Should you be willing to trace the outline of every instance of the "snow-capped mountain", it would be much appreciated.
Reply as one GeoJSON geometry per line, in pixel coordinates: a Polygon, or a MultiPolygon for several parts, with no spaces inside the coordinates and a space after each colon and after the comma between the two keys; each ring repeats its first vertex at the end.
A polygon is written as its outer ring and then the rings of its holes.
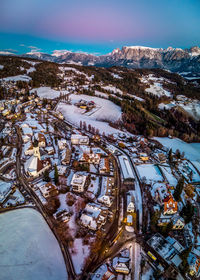
{"type": "Polygon", "coordinates": [[[185,72],[192,73],[196,75],[200,75],[200,49],[198,46],[187,49],[176,48],[168,47],[167,49],[157,48],[153,48],[141,46],[125,46],[120,49],[119,48],[115,49],[110,53],[106,55],[96,56],[91,54],[83,53],[79,53],[73,52],[66,50],[55,50],[52,55],[39,52],[31,52],[23,55],[23,56],[50,61],[61,63],[77,64],[82,65],[88,66],[90,65],[107,67],[112,66],[121,66],[131,68],[162,68],[174,72],[185,72]]]}

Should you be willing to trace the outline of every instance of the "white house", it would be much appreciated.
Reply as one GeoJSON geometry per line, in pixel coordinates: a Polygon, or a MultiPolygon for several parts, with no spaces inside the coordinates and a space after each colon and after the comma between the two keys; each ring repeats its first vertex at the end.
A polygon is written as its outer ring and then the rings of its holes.
{"type": "Polygon", "coordinates": [[[134,197],[133,192],[129,191],[127,194],[127,212],[130,213],[131,213],[135,212],[134,197]]]}
{"type": "Polygon", "coordinates": [[[83,175],[75,173],[73,176],[71,183],[73,190],[73,191],[78,192],[83,192],[84,190],[84,188],[87,176],[85,175],[83,175]]]}
{"type": "Polygon", "coordinates": [[[40,191],[44,198],[48,198],[54,196],[58,194],[58,190],[57,190],[56,186],[51,183],[48,183],[40,187],[40,191]]]}
{"type": "Polygon", "coordinates": [[[104,208],[102,208],[97,205],[92,203],[88,203],[85,208],[82,215],[81,214],[80,220],[83,226],[87,227],[90,229],[95,231],[96,230],[106,223],[108,212],[108,210],[104,208]]]}
{"type": "Polygon", "coordinates": [[[125,263],[117,263],[115,267],[116,272],[125,274],[129,274],[129,270],[125,263]]]}
{"type": "Polygon", "coordinates": [[[89,138],[88,136],[84,136],[79,134],[72,134],[71,137],[71,141],[72,145],[88,145],[89,143],[89,138]]]}

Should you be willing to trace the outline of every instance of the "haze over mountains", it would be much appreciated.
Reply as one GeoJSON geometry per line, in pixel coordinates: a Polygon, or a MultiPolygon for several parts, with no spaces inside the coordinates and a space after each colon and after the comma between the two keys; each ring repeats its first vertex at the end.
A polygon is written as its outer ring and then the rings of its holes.
{"type": "Polygon", "coordinates": [[[200,76],[200,49],[198,46],[187,49],[176,48],[168,47],[167,49],[157,48],[153,48],[137,46],[126,46],[121,49],[114,49],[111,53],[104,55],[98,56],[90,54],[84,53],[77,53],[69,51],[54,51],[52,55],[39,52],[30,52],[23,55],[27,57],[36,58],[59,63],[68,63],[77,64],[88,66],[90,65],[107,67],[114,66],[122,66],[130,68],[161,68],[175,72],[190,72],[186,74],[192,74],[195,76],[200,76]]]}

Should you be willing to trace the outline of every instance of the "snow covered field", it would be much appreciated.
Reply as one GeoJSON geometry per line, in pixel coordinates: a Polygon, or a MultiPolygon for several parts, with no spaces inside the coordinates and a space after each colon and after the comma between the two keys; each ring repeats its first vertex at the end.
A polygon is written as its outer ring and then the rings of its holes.
{"type": "Polygon", "coordinates": [[[149,85],[149,83],[153,83],[145,90],[147,93],[150,93],[157,96],[161,96],[166,95],[164,96],[170,97],[171,95],[171,93],[163,88],[162,83],[163,82],[168,82],[172,83],[172,82],[166,79],[161,77],[161,78],[156,77],[152,74],[151,74],[141,78],[141,80],[142,82],[149,85]]]}
{"type": "Polygon", "coordinates": [[[16,75],[18,76],[13,76],[0,79],[0,81],[15,81],[13,82],[22,81],[29,82],[32,78],[26,75],[16,75]]]}
{"type": "Polygon", "coordinates": [[[154,139],[158,141],[165,147],[170,149],[171,147],[173,152],[175,152],[178,148],[180,151],[185,153],[185,157],[189,159],[190,160],[199,160],[200,162],[200,143],[187,143],[177,138],[169,139],[171,138],[166,137],[160,138],[162,137],[155,137],[154,139]]]}
{"type": "Polygon", "coordinates": [[[61,112],[64,115],[65,119],[74,124],[78,126],[80,125],[80,121],[84,122],[85,121],[87,125],[89,124],[94,127],[99,129],[101,133],[105,132],[105,134],[114,133],[120,132],[118,130],[113,128],[109,126],[108,122],[111,121],[116,121],[121,118],[121,111],[120,107],[111,102],[111,101],[92,96],[84,95],[77,95],[71,94],[70,97],[72,105],[61,103],[58,105],[57,110],[61,112]],[[88,101],[94,101],[96,105],[96,108],[86,114],[85,115],[85,110],[81,109],[74,105],[76,103],[80,100],[81,99],[88,101]]]}
{"type": "Polygon", "coordinates": [[[0,264],[1,270],[0,275],[0,279],[7,279],[12,280],[16,279],[25,280],[42,280],[46,279],[53,280],[67,280],[67,274],[63,257],[57,241],[43,218],[37,211],[30,209],[20,209],[1,214],[0,217],[1,239],[0,252],[0,264]]]}
{"type": "Polygon", "coordinates": [[[163,88],[161,84],[159,83],[155,83],[152,85],[150,85],[150,87],[144,90],[148,93],[150,93],[157,96],[161,96],[166,95],[164,96],[170,97],[171,95],[172,94],[168,91],[164,89],[163,88]]]}
{"type": "MultiPolygon", "coordinates": [[[[40,88],[35,88],[32,90],[30,91],[33,92],[37,91],[38,96],[41,98],[45,98],[52,99],[56,98],[60,96],[60,91],[55,90],[50,88],[51,87],[38,87],[40,88]]],[[[66,91],[62,91],[63,94],[68,94],[68,93],[67,89],[66,91]]]]}

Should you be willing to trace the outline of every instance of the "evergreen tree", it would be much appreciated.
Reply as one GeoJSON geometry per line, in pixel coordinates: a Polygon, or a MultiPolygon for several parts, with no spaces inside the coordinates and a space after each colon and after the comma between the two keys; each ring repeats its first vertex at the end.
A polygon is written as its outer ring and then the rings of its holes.
{"type": "Polygon", "coordinates": [[[179,202],[180,198],[184,185],[184,177],[181,177],[178,182],[176,188],[174,192],[174,197],[177,202],[178,200],[179,202]]]}
{"type": "Polygon", "coordinates": [[[59,183],[58,172],[57,166],[55,163],[54,170],[54,181],[56,185],[59,183]]]}
{"type": "Polygon", "coordinates": [[[44,175],[44,181],[49,182],[50,182],[50,179],[48,170],[45,170],[44,175]]]}
{"type": "Polygon", "coordinates": [[[168,155],[168,159],[170,163],[173,161],[172,149],[170,149],[168,155]]]}
{"type": "Polygon", "coordinates": [[[187,201],[187,203],[183,208],[180,214],[181,214],[181,215],[184,219],[186,224],[190,222],[191,221],[194,214],[194,206],[189,202],[191,201],[187,201]]]}

